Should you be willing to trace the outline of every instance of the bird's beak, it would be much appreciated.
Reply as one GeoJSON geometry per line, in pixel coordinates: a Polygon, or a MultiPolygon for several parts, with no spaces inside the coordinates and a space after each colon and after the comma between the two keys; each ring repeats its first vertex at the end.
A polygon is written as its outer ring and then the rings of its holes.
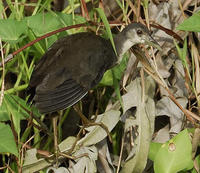
{"type": "Polygon", "coordinates": [[[152,46],[157,49],[161,51],[162,49],[158,43],[150,36],[148,41],[145,42],[147,45],[152,46]]]}

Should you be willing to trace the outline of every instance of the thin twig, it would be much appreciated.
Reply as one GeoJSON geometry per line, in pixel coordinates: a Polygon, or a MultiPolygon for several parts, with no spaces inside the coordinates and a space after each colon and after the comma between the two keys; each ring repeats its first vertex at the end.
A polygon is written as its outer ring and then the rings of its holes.
{"type": "Polygon", "coordinates": [[[167,35],[171,36],[175,39],[182,43],[183,43],[183,39],[176,33],[170,29],[166,28],[161,25],[159,25],[159,24],[154,22],[153,24],[150,24],[150,26],[158,29],[164,31],[167,35]]]}
{"type": "Polygon", "coordinates": [[[6,166],[2,166],[4,167],[0,167],[0,170],[6,169],[8,167],[6,166]]]}
{"type": "Polygon", "coordinates": [[[15,173],[10,167],[7,163],[6,166],[11,173],[15,173]]]}
{"type": "Polygon", "coordinates": [[[60,155],[69,159],[74,160],[78,159],[82,157],[88,157],[89,158],[88,154],[86,153],[81,154],[77,156],[71,156],[61,152],[59,152],[59,156],[60,155]]]}
{"type": "Polygon", "coordinates": [[[125,135],[125,133],[123,133],[121,144],[120,154],[117,166],[117,170],[116,173],[119,173],[120,168],[121,164],[122,157],[124,145],[125,135]]]}
{"type": "Polygon", "coordinates": [[[97,126],[99,126],[106,131],[107,134],[110,142],[112,143],[112,138],[110,134],[109,130],[107,126],[101,122],[94,122],[92,123],[83,125],[85,126],[83,127],[97,126]]]}
{"type": "Polygon", "coordinates": [[[90,19],[89,12],[88,12],[85,0],[81,0],[81,8],[82,6],[81,10],[82,8],[83,17],[85,17],[88,21],[90,19]],[[86,15],[85,16],[85,14],[86,14],[86,15]]]}
{"type": "Polygon", "coordinates": [[[20,163],[21,167],[23,166],[24,154],[24,149],[31,140],[34,139],[34,138],[36,134],[35,134],[32,136],[22,145],[20,153],[21,153],[21,159],[20,163]]]}
{"type": "Polygon", "coordinates": [[[55,162],[57,168],[58,166],[58,157],[59,153],[58,142],[57,127],[57,124],[58,116],[54,116],[56,117],[53,117],[53,124],[54,138],[54,151],[56,158],[56,164],[55,162]]]}
{"type": "Polygon", "coordinates": [[[2,105],[4,94],[4,85],[5,79],[4,81],[5,73],[5,67],[4,60],[3,47],[2,42],[0,37],[0,47],[1,51],[2,63],[2,83],[1,87],[0,100],[0,107],[2,105]]]}

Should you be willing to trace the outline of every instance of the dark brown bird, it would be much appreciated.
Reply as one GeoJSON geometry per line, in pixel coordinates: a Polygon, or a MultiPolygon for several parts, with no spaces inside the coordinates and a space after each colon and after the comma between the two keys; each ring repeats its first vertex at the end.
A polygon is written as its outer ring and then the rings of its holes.
{"type": "Polygon", "coordinates": [[[73,105],[86,95],[89,90],[99,83],[102,78],[105,71],[117,64],[121,59],[123,54],[134,45],[137,44],[142,43],[159,47],[150,35],[149,30],[143,25],[139,23],[134,23],[128,25],[121,33],[117,34],[114,39],[117,55],[115,53],[110,41],[98,36],[93,33],[85,32],[66,36],[56,41],[47,51],[36,66],[32,74],[30,82],[30,87],[35,89],[35,95],[33,99],[37,108],[38,108],[41,113],[49,113],[64,109],[73,105]]]}

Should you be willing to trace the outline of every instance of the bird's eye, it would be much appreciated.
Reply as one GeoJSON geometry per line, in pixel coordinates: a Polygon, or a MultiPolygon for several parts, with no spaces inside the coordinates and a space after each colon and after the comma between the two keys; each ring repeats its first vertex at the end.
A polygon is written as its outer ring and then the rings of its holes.
{"type": "Polygon", "coordinates": [[[139,29],[138,28],[137,33],[140,37],[143,33],[143,31],[139,29]]]}

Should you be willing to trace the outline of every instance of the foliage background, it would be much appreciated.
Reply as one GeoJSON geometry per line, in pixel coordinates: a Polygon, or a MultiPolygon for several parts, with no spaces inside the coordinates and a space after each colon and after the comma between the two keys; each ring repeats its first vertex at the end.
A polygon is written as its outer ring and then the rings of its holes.
{"type": "Polygon", "coordinates": [[[71,0],[67,3],[62,1],[24,0],[2,0],[0,4],[0,31],[1,65],[0,69],[1,77],[0,82],[1,86],[0,109],[0,150],[1,154],[0,169],[4,172],[32,172],[42,169],[47,172],[51,169],[57,169],[74,172],[120,172],[178,172],[199,172],[200,163],[199,154],[199,143],[200,139],[199,124],[200,87],[199,50],[200,15],[198,11],[200,1],[139,1],[121,1],[117,0],[109,1],[71,0]],[[110,132],[112,139],[112,144],[105,138],[108,134],[101,127],[97,126],[87,128],[87,134],[80,126],[81,121],[72,107],[59,112],[58,125],[58,139],[60,150],[65,153],[65,160],[58,168],[45,168],[53,165],[42,158],[54,159],[50,157],[54,150],[51,117],[40,114],[34,106],[27,103],[29,96],[26,91],[34,66],[53,42],[65,35],[86,31],[92,31],[107,39],[112,39],[111,30],[113,35],[122,30],[124,26],[132,21],[144,23],[152,29],[155,38],[162,47],[162,51],[153,50],[142,47],[133,49],[134,55],[130,52],[124,55],[123,61],[111,70],[107,71],[99,85],[90,91],[87,96],[77,105],[87,117],[98,115],[97,121],[104,123],[110,132]],[[15,52],[28,43],[50,32],[60,28],[87,22],[92,21],[95,25],[88,24],[87,27],[78,27],[55,34],[36,43],[17,54],[7,63],[7,57],[11,57],[15,52]],[[75,142],[76,147],[69,150],[75,142]],[[83,156],[77,160],[77,156],[83,156]],[[88,157],[83,155],[87,153],[88,157]]]}

